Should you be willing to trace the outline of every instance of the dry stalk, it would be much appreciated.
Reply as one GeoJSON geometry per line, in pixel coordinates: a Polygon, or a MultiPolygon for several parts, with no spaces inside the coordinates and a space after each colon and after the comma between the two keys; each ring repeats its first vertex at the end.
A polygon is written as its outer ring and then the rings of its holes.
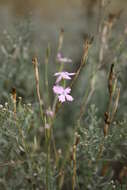
{"type": "MultiPolygon", "coordinates": [[[[107,137],[109,129],[110,126],[114,119],[114,117],[117,111],[119,100],[120,94],[120,90],[118,87],[117,91],[117,95],[115,99],[115,103],[113,105],[112,101],[113,103],[113,88],[116,92],[116,87],[114,89],[114,85],[116,86],[116,80],[114,80],[114,64],[111,64],[110,72],[109,74],[108,81],[108,85],[109,99],[107,111],[105,112],[104,119],[104,125],[103,129],[104,137],[107,137]],[[112,111],[111,108],[111,107],[113,107],[112,111]]],[[[104,146],[104,140],[100,145],[99,152],[97,158],[97,162],[101,156],[103,152],[104,146]]]]}
{"type": "Polygon", "coordinates": [[[69,147],[69,150],[68,150],[63,163],[60,170],[59,175],[60,173],[59,178],[60,176],[59,183],[59,189],[63,189],[62,188],[64,181],[65,176],[65,172],[63,172],[65,167],[66,161],[70,159],[72,164],[73,171],[72,178],[72,189],[74,190],[76,186],[76,174],[77,176],[76,172],[77,168],[76,163],[76,157],[77,147],[80,141],[80,135],[76,132],[75,131],[74,138],[74,142],[73,146],[72,143],[69,147]],[[70,153],[70,147],[72,147],[72,151],[70,153]]]}
{"type": "Polygon", "coordinates": [[[98,18],[97,23],[97,31],[100,35],[101,33],[102,21],[104,18],[103,19],[104,15],[103,15],[105,11],[105,0],[98,0],[98,16],[97,20],[98,18]]]}
{"type": "Polygon", "coordinates": [[[76,182],[76,149],[77,149],[76,145],[73,145],[72,158],[73,171],[72,180],[72,190],[75,190],[76,182]]]}
{"type": "Polygon", "coordinates": [[[116,99],[114,105],[111,117],[111,122],[112,122],[117,111],[118,107],[119,100],[120,96],[120,88],[118,88],[117,93],[116,99]]]}
{"type": "Polygon", "coordinates": [[[108,105],[107,112],[105,112],[105,117],[104,122],[105,120],[104,131],[104,137],[107,136],[109,127],[113,120],[117,110],[119,101],[120,93],[120,88],[117,89],[117,94],[114,105],[112,105],[113,103],[112,104],[113,100],[113,88],[116,92],[116,87],[114,89],[114,85],[116,86],[116,80],[113,79],[115,79],[114,70],[114,64],[111,64],[111,65],[108,81],[108,85],[109,97],[109,101],[108,105]],[[111,107],[113,107],[112,111],[110,111],[111,107]]]}
{"type": "Polygon", "coordinates": [[[38,66],[38,62],[37,57],[33,57],[32,62],[34,66],[35,76],[36,84],[36,88],[38,99],[40,106],[44,106],[44,103],[42,99],[41,98],[40,93],[39,80],[39,75],[38,66]]]}
{"type": "Polygon", "coordinates": [[[80,138],[80,134],[79,136],[77,132],[75,132],[75,141],[72,149],[72,153],[71,157],[73,169],[72,182],[72,190],[75,190],[76,184],[76,169],[77,171],[76,159],[77,145],[79,144],[80,138]]]}
{"type": "Polygon", "coordinates": [[[111,64],[111,67],[108,80],[108,87],[110,98],[111,99],[112,98],[113,86],[114,70],[114,64],[115,63],[111,64]]]}
{"type": "Polygon", "coordinates": [[[104,118],[105,123],[103,131],[104,131],[104,137],[106,137],[108,133],[109,126],[111,122],[110,117],[108,112],[105,112],[105,120],[104,118]]]}
{"type": "Polygon", "coordinates": [[[65,29],[61,28],[59,37],[58,48],[58,52],[62,49],[64,36],[64,30],[65,29]]]}
{"type": "Polygon", "coordinates": [[[59,189],[61,189],[63,185],[64,181],[65,174],[63,170],[61,170],[59,174],[60,181],[59,184],[59,189]]]}
{"type": "Polygon", "coordinates": [[[104,130],[104,137],[106,137],[107,136],[109,127],[111,123],[111,121],[110,114],[111,116],[110,109],[111,105],[112,107],[113,95],[113,91],[114,77],[114,63],[112,63],[111,66],[108,79],[108,85],[109,99],[108,107],[106,113],[105,111],[105,115],[104,122],[105,122],[103,132],[104,130]]]}
{"type": "Polygon", "coordinates": [[[13,112],[14,110],[14,115],[16,118],[16,89],[14,88],[12,88],[12,97],[14,109],[13,112]]]}
{"type": "Polygon", "coordinates": [[[107,51],[108,47],[108,41],[109,35],[116,20],[119,19],[120,16],[122,12],[122,10],[120,10],[120,11],[114,14],[110,13],[107,21],[104,22],[104,26],[102,27],[101,25],[103,24],[100,24],[100,29],[98,29],[102,31],[99,31],[100,37],[100,43],[99,58],[99,62],[102,64],[104,57],[104,53],[106,49],[107,51]]]}
{"type": "Polygon", "coordinates": [[[72,87],[76,81],[79,76],[80,73],[82,69],[86,64],[87,57],[88,55],[88,51],[93,41],[93,37],[91,38],[86,40],[84,44],[83,56],[82,57],[81,62],[78,69],[77,70],[75,75],[71,83],[70,87],[72,88],[72,87]]]}

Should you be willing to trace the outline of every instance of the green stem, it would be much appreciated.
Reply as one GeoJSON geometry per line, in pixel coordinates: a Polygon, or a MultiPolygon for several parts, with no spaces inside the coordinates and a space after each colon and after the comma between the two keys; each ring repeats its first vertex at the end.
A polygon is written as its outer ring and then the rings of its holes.
{"type": "Polygon", "coordinates": [[[50,190],[51,189],[50,186],[50,147],[51,133],[51,129],[46,129],[46,149],[47,153],[46,166],[46,190],[50,190]]]}
{"type": "Polygon", "coordinates": [[[45,65],[45,84],[47,96],[47,100],[50,105],[49,92],[49,86],[48,73],[48,66],[49,62],[50,50],[50,46],[49,44],[46,52],[45,65]]]}

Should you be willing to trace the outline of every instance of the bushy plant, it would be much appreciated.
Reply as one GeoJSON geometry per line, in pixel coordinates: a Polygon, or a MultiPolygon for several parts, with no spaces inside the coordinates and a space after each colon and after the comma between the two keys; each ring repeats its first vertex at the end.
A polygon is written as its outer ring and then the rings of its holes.
{"type": "Polygon", "coordinates": [[[83,49],[81,61],[75,66],[70,58],[64,57],[62,53],[63,37],[64,32],[62,28],[60,33],[55,61],[55,65],[50,65],[51,48],[48,46],[45,57],[44,64],[40,64],[35,55],[31,61],[32,53],[29,32],[24,32],[22,36],[13,39],[6,31],[4,34],[6,39],[1,46],[1,67],[0,74],[2,81],[0,86],[1,92],[0,96],[1,100],[0,111],[0,188],[3,190],[33,189],[40,190],[82,190],[101,189],[105,190],[120,189],[126,189],[127,173],[127,136],[127,131],[126,127],[127,123],[126,116],[121,109],[126,110],[126,106],[120,97],[125,98],[126,92],[124,88],[125,86],[122,81],[124,77],[120,72],[125,69],[124,63],[125,61],[125,36],[117,40],[110,35],[114,23],[117,19],[118,15],[110,15],[106,22],[100,22],[101,30],[99,34],[99,43],[97,38],[87,37],[83,45],[83,49]]]}

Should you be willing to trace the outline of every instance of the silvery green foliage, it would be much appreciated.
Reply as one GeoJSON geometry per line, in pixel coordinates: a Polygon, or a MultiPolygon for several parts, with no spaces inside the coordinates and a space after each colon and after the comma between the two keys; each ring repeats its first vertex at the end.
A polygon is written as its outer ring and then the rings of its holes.
{"type": "Polygon", "coordinates": [[[80,144],[78,148],[78,171],[79,174],[78,181],[81,187],[82,190],[84,187],[84,185],[86,189],[92,189],[93,187],[94,179],[96,172],[97,174],[98,167],[96,163],[96,159],[97,161],[99,147],[103,138],[102,130],[100,127],[101,120],[97,117],[97,108],[94,106],[96,105],[91,105],[90,109],[89,109],[87,117],[83,119],[83,121],[80,127],[79,128],[79,133],[81,138],[80,140],[80,144]]]}
{"type": "Polygon", "coordinates": [[[0,170],[1,168],[0,177],[0,185],[3,189],[9,190],[14,189],[12,190],[25,189],[23,190],[30,189],[38,189],[38,190],[43,188],[45,184],[45,159],[46,157],[44,151],[44,142],[40,140],[43,139],[43,133],[41,123],[38,116],[38,111],[34,111],[32,106],[30,104],[24,105],[20,100],[17,105],[17,112],[15,117],[13,110],[13,105],[11,101],[0,109],[0,170]],[[42,148],[43,145],[43,150],[42,148]]]}
{"type": "MultiPolygon", "coordinates": [[[[103,128],[104,122],[97,117],[98,113],[98,109],[94,106],[96,105],[91,105],[90,109],[88,110],[88,114],[86,118],[84,118],[83,122],[79,128],[78,131],[80,135],[80,145],[78,146],[77,159],[77,163],[78,167],[77,172],[77,184],[79,185],[80,189],[91,189],[89,190],[96,189],[94,190],[100,189],[107,190],[114,189],[116,188],[121,189],[120,181],[118,181],[118,177],[120,173],[121,170],[117,170],[117,168],[121,167],[126,166],[127,162],[127,127],[126,129],[127,121],[125,116],[125,119],[121,122],[114,122],[110,127],[108,136],[105,139],[103,136],[103,128]],[[102,171],[104,164],[108,164],[107,163],[109,164],[108,172],[103,176],[102,175],[102,171]],[[101,152],[101,146],[103,147],[101,152]]],[[[126,185],[123,185],[127,182],[125,176],[122,180],[123,184],[122,189],[125,189],[126,185]]]]}

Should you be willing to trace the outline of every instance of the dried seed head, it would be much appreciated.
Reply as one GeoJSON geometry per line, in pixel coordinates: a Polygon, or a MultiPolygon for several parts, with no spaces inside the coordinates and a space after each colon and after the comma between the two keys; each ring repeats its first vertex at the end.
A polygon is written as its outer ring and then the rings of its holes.
{"type": "Polygon", "coordinates": [[[16,89],[14,88],[12,88],[12,96],[14,107],[14,114],[16,117],[16,89]]]}
{"type": "Polygon", "coordinates": [[[34,65],[38,65],[37,57],[34,56],[32,59],[32,64],[34,65]]]}
{"type": "Polygon", "coordinates": [[[14,88],[12,88],[12,93],[13,101],[16,102],[16,89],[14,88]]]}
{"type": "Polygon", "coordinates": [[[63,43],[64,35],[64,30],[65,29],[61,28],[59,38],[58,51],[60,51],[62,47],[63,43]]]}
{"type": "Polygon", "coordinates": [[[108,112],[105,112],[105,118],[104,119],[105,123],[109,125],[110,123],[110,117],[108,112]]]}
{"type": "Polygon", "coordinates": [[[111,97],[112,96],[113,86],[114,70],[114,63],[112,63],[111,66],[108,80],[108,88],[110,96],[111,97]]]}
{"type": "Polygon", "coordinates": [[[79,143],[80,139],[80,134],[79,136],[77,132],[75,132],[75,145],[76,147],[79,143]]]}
{"type": "Polygon", "coordinates": [[[107,124],[106,123],[103,130],[104,132],[104,137],[106,137],[108,133],[109,125],[107,124]]]}

